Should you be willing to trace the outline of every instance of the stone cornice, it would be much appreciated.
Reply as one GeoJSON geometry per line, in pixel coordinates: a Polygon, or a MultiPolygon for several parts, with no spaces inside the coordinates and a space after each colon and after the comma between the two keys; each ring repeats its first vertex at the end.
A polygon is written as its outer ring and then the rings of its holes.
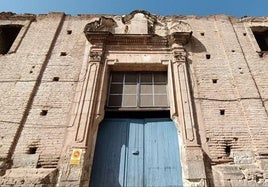
{"type": "Polygon", "coordinates": [[[175,43],[178,44],[182,45],[186,45],[189,42],[192,35],[192,31],[190,32],[175,32],[167,36],[168,38],[169,44],[170,46],[175,43]]]}
{"type": "Polygon", "coordinates": [[[188,43],[191,37],[192,33],[193,32],[179,32],[173,33],[164,37],[158,35],[152,34],[140,34],[142,35],[136,34],[113,34],[109,32],[103,31],[94,31],[96,32],[89,31],[85,31],[85,34],[87,39],[90,43],[94,45],[98,44],[113,45],[124,45],[135,46],[135,45],[157,47],[169,47],[173,44],[176,43],[182,45],[184,45],[188,43]]]}

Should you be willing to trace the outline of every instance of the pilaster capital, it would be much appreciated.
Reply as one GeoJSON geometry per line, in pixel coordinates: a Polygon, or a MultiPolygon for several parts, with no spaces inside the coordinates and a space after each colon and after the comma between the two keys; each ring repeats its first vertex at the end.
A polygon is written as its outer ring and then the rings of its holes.
{"type": "Polygon", "coordinates": [[[182,63],[186,62],[186,52],[184,51],[173,51],[174,61],[174,63],[178,63],[182,62],[182,63]]]}
{"type": "Polygon", "coordinates": [[[110,32],[106,31],[93,31],[86,29],[85,28],[85,32],[84,30],[87,39],[92,45],[92,46],[90,50],[90,61],[98,62],[102,61],[102,59],[105,49],[104,50],[108,37],[112,35],[110,32]]]}
{"type": "Polygon", "coordinates": [[[187,54],[184,48],[182,47],[176,47],[178,46],[172,48],[173,56],[174,59],[173,60],[174,63],[185,63],[186,61],[187,54]]]}
{"type": "Polygon", "coordinates": [[[101,62],[102,60],[102,59],[104,52],[104,47],[102,46],[92,46],[90,50],[90,56],[89,54],[90,58],[90,61],[93,62],[101,62]]]}
{"type": "Polygon", "coordinates": [[[189,42],[192,35],[192,31],[190,30],[185,31],[187,32],[174,32],[168,36],[168,42],[172,50],[174,59],[173,62],[176,63],[182,63],[186,62],[186,58],[187,54],[184,48],[184,44],[185,45],[189,42]]]}

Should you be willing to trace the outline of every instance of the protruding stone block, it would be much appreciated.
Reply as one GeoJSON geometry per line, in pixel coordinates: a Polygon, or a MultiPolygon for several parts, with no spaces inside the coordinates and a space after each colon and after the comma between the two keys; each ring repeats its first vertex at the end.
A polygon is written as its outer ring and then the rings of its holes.
{"type": "Polygon", "coordinates": [[[234,163],[239,164],[251,164],[255,162],[255,160],[254,155],[252,151],[233,151],[232,154],[233,152],[234,163]]]}
{"type": "Polygon", "coordinates": [[[15,155],[14,159],[13,160],[13,166],[14,168],[25,167],[36,168],[38,163],[39,155],[40,154],[22,154],[20,155],[15,155]]]}

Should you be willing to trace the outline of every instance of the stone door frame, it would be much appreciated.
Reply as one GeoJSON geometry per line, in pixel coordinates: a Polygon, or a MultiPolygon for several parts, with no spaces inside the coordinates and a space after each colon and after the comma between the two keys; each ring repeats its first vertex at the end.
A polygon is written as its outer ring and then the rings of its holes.
{"type": "Polygon", "coordinates": [[[166,70],[168,75],[168,94],[170,106],[170,116],[177,128],[181,138],[181,155],[184,185],[194,184],[201,184],[201,186],[206,186],[205,182],[206,180],[202,150],[197,138],[196,125],[196,121],[194,115],[190,84],[189,67],[187,63],[187,53],[184,46],[189,40],[191,36],[191,32],[187,32],[174,33],[166,37],[162,37],[151,34],[136,35],[122,34],[111,34],[110,32],[96,31],[89,31],[85,33],[88,40],[88,60],[85,60],[83,73],[84,81],[78,84],[73,109],[71,113],[70,125],[67,131],[67,136],[63,151],[62,162],[62,167],[60,170],[59,184],[69,183],[82,185],[88,185],[93,161],[96,139],[99,125],[104,118],[109,76],[109,72],[113,70],[133,70],[137,71],[142,70],[166,70]],[[70,155],[74,149],[80,149],[82,153],[78,165],[70,164],[70,155]],[[132,58],[128,57],[132,54],[132,58]]]}

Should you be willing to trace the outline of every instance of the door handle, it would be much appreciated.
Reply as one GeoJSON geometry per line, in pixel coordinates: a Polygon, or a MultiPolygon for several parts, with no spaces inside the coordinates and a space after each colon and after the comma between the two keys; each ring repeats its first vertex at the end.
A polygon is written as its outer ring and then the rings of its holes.
{"type": "Polygon", "coordinates": [[[135,155],[139,155],[139,151],[138,150],[136,151],[132,151],[132,154],[135,155]]]}

